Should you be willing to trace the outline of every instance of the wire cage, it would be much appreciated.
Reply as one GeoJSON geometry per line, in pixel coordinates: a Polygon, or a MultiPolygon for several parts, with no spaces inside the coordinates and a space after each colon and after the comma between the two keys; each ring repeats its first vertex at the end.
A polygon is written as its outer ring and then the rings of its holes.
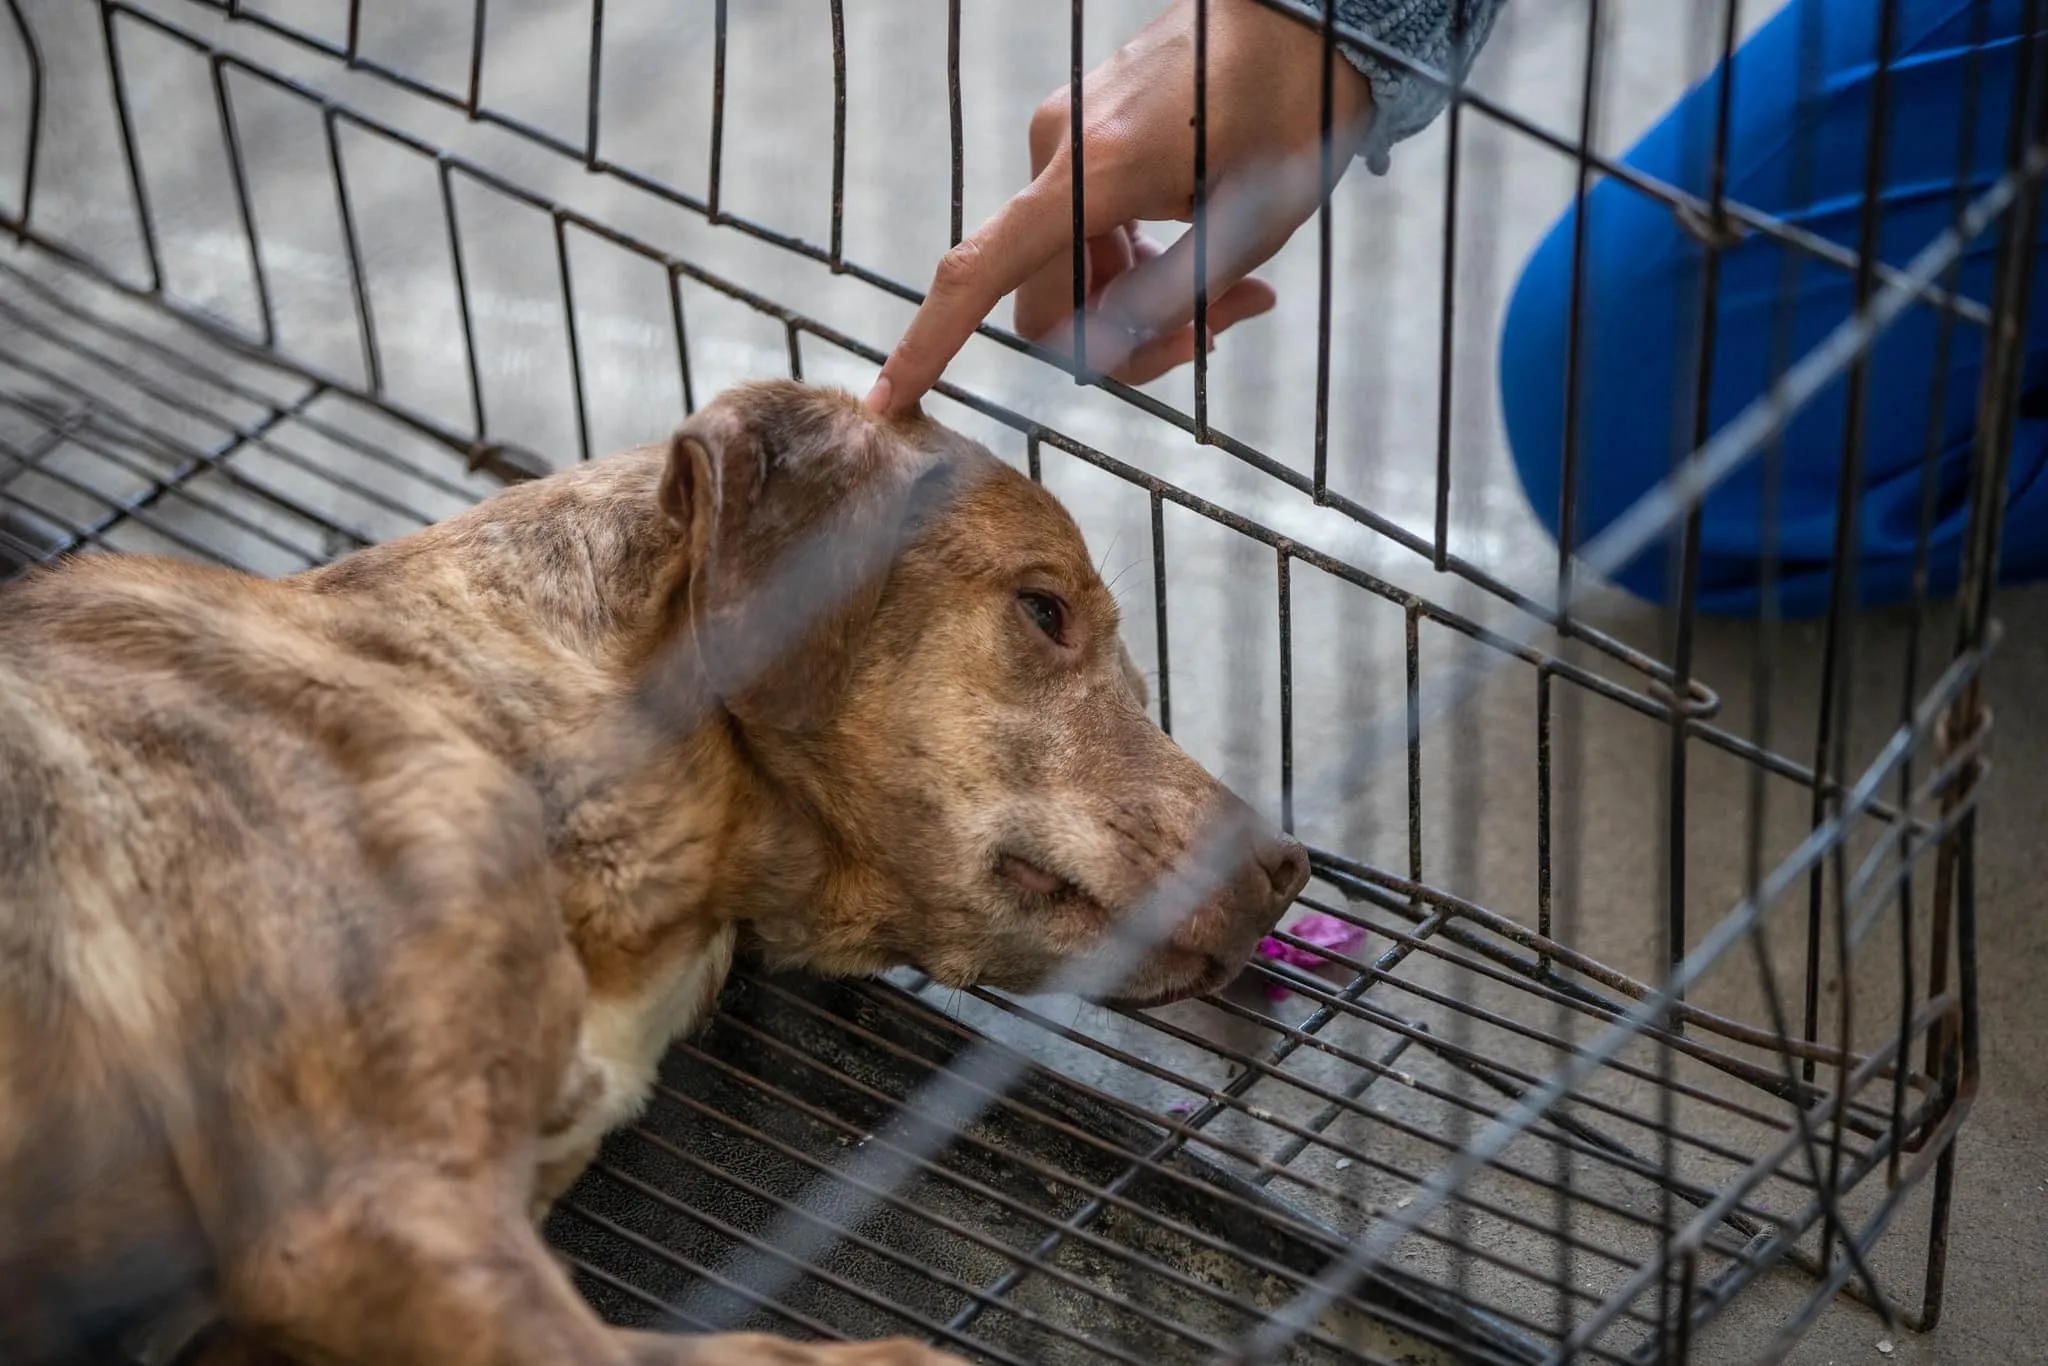
{"type": "MultiPolygon", "coordinates": [[[[1271,266],[1283,302],[1178,375],[1134,389],[987,323],[927,406],[1060,492],[1114,572],[1161,726],[1312,846],[1315,882],[1235,987],[1147,1012],[935,987],[912,974],[845,984],[737,972],[710,1027],[671,1052],[651,1112],[610,1142],[547,1228],[589,1299],[616,1323],[855,1338],[904,1332],[989,1363],[1776,1360],[1841,1295],[1893,1328],[1931,1326],[1940,1310],[1956,1137],[1978,1082],[1972,819],[1990,721],[1982,703],[2043,156],[2032,8],[1995,177],[1954,176],[1941,229],[1910,244],[1883,239],[1872,196],[1846,236],[1741,201],[1718,170],[1699,188],[1651,176],[1616,151],[1663,98],[1720,65],[1774,5],[1510,4],[1471,71],[1434,71],[1339,24],[1331,6],[1271,4],[1451,97],[1387,179],[1334,173],[1318,214],[1271,266]],[[1849,293],[1839,321],[1816,336],[1783,336],[1753,402],[1674,435],[1669,477],[1569,554],[1513,495],[1496,414],[1494,355],[1511,268],[1547,221],[1601,190],[1669,215],[1696,243],[1709,317],[1720,263],[1762,243],[1849,293]],[[1794,415],[1843,392],[1836,566],[1822,618],[1786,620],[1772,577],[1747,620],[1698,607],[1700,504],[1747,470],[1769,494],[1794,415]],[[1859,611],[1857,517],[1872,355],[1904,325],[1930,326],[1978,385],[1965,479],[1916,461],[1917,572],[1910,604],[1859,611]],[[1668,552],[1678,590],[1652,608],[1601,579],[1645,546],[1668,552]],[[1936,513],[1965,523],[1952,596],[1929,589],[1936,513]]],[[[281,575],[425,525],[508,483],[656,436],[732,379],[774,373],[854,385],[870,380],[941,254],[1021,183],[1024,118],[1150,16],[1150,4],[847,6],[836,0],[471,0],[9,0],[0,42],[0,573],[75,552],[168,552],[281,575]]],[[[1579,235],[1564,345],[1567,527],[1593,351],[1579,235]]],[[[1898,0],[1883,8],[1868,159],[1880,168],[1898,0]]],[[[1697,344],[1682,386],[1707,393],[1714,347],[1697,344]]],[[[1209,113],[1193,98],[1198,177],[1209,113]]]]}

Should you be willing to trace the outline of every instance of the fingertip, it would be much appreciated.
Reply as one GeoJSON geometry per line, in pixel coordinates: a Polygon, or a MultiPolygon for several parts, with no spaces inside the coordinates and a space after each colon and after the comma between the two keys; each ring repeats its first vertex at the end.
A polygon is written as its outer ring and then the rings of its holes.
{"type": "MultiPolygon", "coordinates": [[[[1147,343],[1129,358],[1115,375],[1122,382],[1136,386],[1146,384],[1182,366],[1192,363],[1197,349],[1193,328],[1189,327],[1147,343]]],[[[1209,339],[1209,350],[1215,350],[1214,334],[1209,339]]]]}
{"type": "Polygon", "coordinates": [[[1210,332],[1212,336],[1249,319],[1268,313],[1277,305],[1277,293],[1263,281],[1247,279],[1233,286],[1220,297],[1212,301],[1210,309],[1210,332]]]}
{"type": "Polygon", "coordinates": [[[890,378],[885,371],[877,380],[864,401],[866,406],[877,415],[886,417],[891,415],[891,405],[895,388],[890,378]]]}

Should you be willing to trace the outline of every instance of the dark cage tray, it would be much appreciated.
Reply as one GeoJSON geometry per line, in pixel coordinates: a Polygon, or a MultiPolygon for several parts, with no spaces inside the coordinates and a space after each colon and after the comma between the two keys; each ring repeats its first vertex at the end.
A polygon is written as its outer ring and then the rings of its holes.
{"type": "MultiPolygon", "coordinates": [[[[598,1161],[551,1216],[546,1231],[592,1302],[614,1324],[653,1328],[739,1327],[807,1338],[915,1335],[972,1358],[1015,1366],[1196,1363],[1214,1360],[1322,1270],[1345,1236],[1221,1167],[1178,1150],[1166,1125],[1036,1066],[890,1198],[853,1210],[861,1192],[843,1169],[851,1149],[904,1142],[910,1123],[900,1109],[919,1087],[981,1037],[894,986],[739,973],[727,987],[713,1023],[666,1057],[657,1094],[641,1121],[612,1135],[598,1161]],[[725,1274],[736,1258],[777,1267],[771,1234],[799,1204],[835,1235],[834,1247],[811,1267],[782,1266],[781,1291],[768,1298],[746,1276],[725,1274]]],[[[1537,1361],[1539,1349],[1425,1284],[1383,1271],[1360,1283],[1293,1346],[1289,1360],[1306,1363],[1360,1360],[1433,1366],[1456,1361],[1537,1361]]]]}

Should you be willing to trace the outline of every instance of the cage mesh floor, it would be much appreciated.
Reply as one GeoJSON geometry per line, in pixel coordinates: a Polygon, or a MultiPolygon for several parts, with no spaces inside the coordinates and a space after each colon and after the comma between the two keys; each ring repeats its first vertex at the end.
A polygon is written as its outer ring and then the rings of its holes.
{"type": "MultiPolygon", "coordinates": [[[[650,1114],[614,1138],[547,1227],[595,1305],[616,1323],[673,1327],[676,1305],[705,1305],[725,1324],[802,1336],[861,1338],[913,1334],[997,1363],[1194,1362],[1214,1357],[1321,1268],[1342,1234],[1185,1150],[1159,1160],[1167,1132],[1040,1069],[948,1148],[774,1304],[718,1273],[736,1250],[763,1247],[763,1232],[794,1203],[838,1229],[846,1217],[811,1188],[854,1148],[903,1141],[902,1103],[967,1041],[959,1026],[895,990],[742,974],[727,991],[713,1026],[670,1056],[650,1114]]],[[[1328,1361],[1343,1356],[1419,1365],[1465,1359],[1439,1344],[1464,1340],[1479,1360],[1535,1360],[1531,1346],[1469,1322],[1422,1283],[1386,1281],[1365,1288],[1298,1344],[1296,1361],[1328,1361]]]]}

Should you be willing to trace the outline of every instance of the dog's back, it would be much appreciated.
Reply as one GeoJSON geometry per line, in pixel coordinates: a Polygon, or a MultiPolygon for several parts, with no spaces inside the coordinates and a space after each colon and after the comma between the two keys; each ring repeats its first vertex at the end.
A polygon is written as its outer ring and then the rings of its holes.
{"type": "Polygon", "coordinates": [[[224,1228],[290,1201],[328,1175],[308,1168],[324,1145],[294,1137],[375,1105],[378,1060],[420,1038],[421,1014],[464,1008],[390,966],[493,950],[494,929],[474,917],[479,880],[531,881],[541,842],[530,796],[489,757],[360,654],[335,648],[328,625],[353,606],[237,574],[138,558],[92,556],[0,589],[0,1361],[36,1361],[204,1279],[224,1228]],[[58,1268],[92,1268],[89,1282],[58,1268]]]}

